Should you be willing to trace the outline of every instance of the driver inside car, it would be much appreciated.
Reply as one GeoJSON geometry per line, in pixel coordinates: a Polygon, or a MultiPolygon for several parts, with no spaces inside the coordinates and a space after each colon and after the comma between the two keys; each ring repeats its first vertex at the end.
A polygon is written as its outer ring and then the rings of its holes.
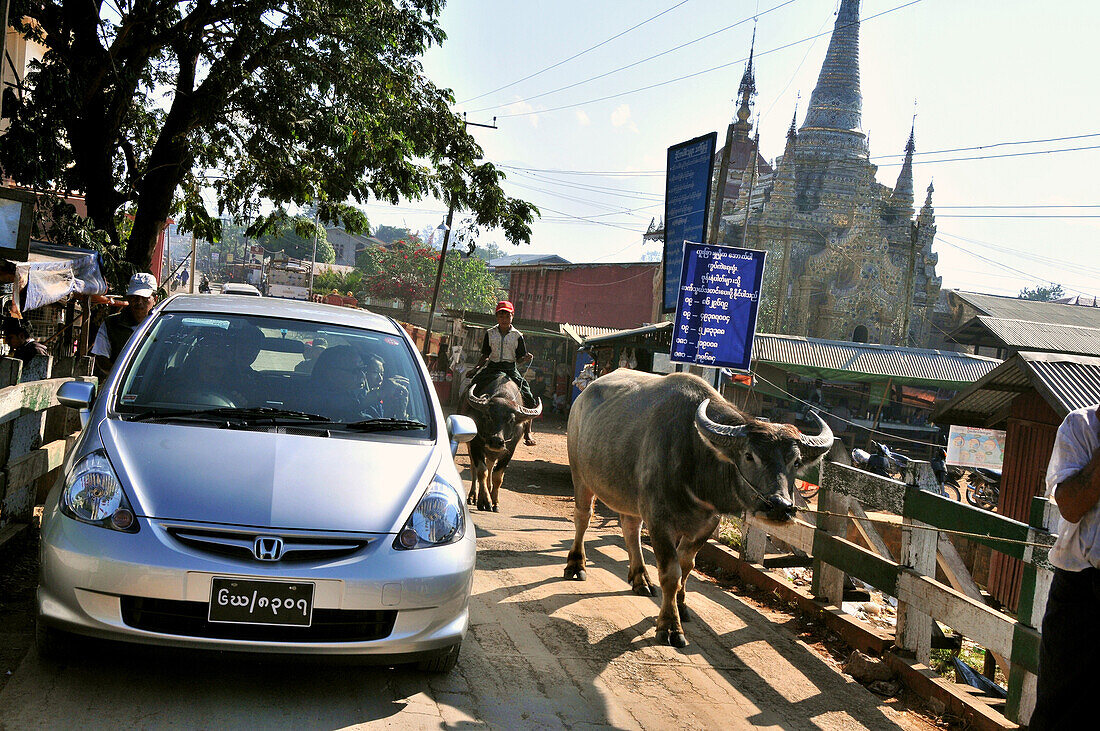
{"type": "Polygon", "coordinates": [[[328,348],[319,356],[311,374],[311,380],[314,384],[314,400],[309,410],[337,421],[351,422],[373,418],[406,418],[409,396],[408,387],[398,378],[385,378],[384,360],[371,353],[362,358],[359,352],[350,346],[343,345],[328,348]]]}

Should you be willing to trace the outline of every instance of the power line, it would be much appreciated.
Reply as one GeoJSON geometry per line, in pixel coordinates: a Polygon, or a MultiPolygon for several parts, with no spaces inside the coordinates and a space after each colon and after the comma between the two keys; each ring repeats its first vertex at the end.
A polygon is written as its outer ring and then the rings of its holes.
{"type": "Polygon", "coordinates": [[[475,110],[470,113],[478,113],[530,101],[592,82],[634,67],[694,44],[743,24],[779,9],[796,1],[797,0],[788,0],[782,3],[754,16],[750,16],[724,27],[656,54],[606,72],[551,90],[510,102],[502,103],[475,110]]]}
{"type": "MultiPolygon", "coordinates": [[[[921,152],[917,150],[913,155],[926,155],[978,150],[1009,146],[1065,141],[1089,138],[1100,136],[1100,132],[1095,132],[1068,136],[1018,141],[1007,141],[967,147],[951,148],[921,152]]],[[[875,156],[870,159],[873,160],[896,157],[905,157],[905,153],[892,154],[875,156]]]]}
{"type": "Polygon", "coordinates": [[[539,174],[527,172],[518,168],[513,168],[515,172],[529,176],[541,182],[588,191],[612,194],[626,194],[618,197],[638,198],[642,200],[663,200],[664,196],[659,193],[648,193],[640,191],[603,186],[599,186],[559,180],[539,174]]]}
{"type": "MultiPolygon", "coordinates": [[[[939,159],[935,160],[914,160],[913,165],[920,165],[964,161],[981,160],[1061,153],[1100,149],[1100,145],[1094,145],[1069,148],[1062,148],[1051,150],[1028,151],[1013,153],[1004,153],[992,155],[972,156],[939,159]]],[[[904,162],[884,163],[879,167],[902,166],[904,162]]]]}
{"type": "MultiPolygon", "coordinates": [[[[747,57],[682,76],[630,90],[571,104],[562,105],[542,110],[498,115],[500,118],[526,116],[563,110],[600,102],[657,88],[743,63],[747,61],[747,57]]],[[[828,34],[833,31],[827,31],[754,54],[757,58],[786,49],[828,34]]],[[[863,23],[918,3],[923,0],[911,0],[909,2],[853,22],[852,25],[863,23]]]]}
{"type": "MultiPolygon", "coordinates": [[[[915,153],[915,155],[927,155],[966,151],[972,151],[1007,146],[1023,145],[1091,138],[1100,136],[1100,132],[1067,136],[1027,140],[1007,141],[965,147],[951,148],[915,153]]],[[[523,170],[548,174],[640,177],[649,176],[664,175],[666,170],[571,170],[530,167],[522,167],[523,170]]],[[[1011,153],[1017,156],[1096,149],[1092,146],[1072,148],[1058,148],[1051,150],[1030,151],[1021,153],[1011,153]]],[[[979,156],[963,158],[952,158],[948,161],[975,159],[991,159],[1001,156],[979,156]]],[[[896,157],[904,157],[903,154],[877,156],[870,158],[871,161],[896,157]]],[[[504,167],[517,169],[521,166],[500,165],[504,167]]],[[[925,164],[937,161],[921,161],[925,164]]]]}
{"type": "MultiPolygon", "coordinates": [[[[511,185],[571,201],[580,203],[612,211],[616,213],[627,213],[624,209],[604,203],[593,201],[587,199],[555,192],[534,186],[528,185],[514,181],[510,181],[511,185]]],[[[636,214],[626,214],[633,215],[638,218],[645,218],[636,214]]]]}
{"type": "MultiPolygon", "coordinates": [[[[938,234],[936,238],[946,245],[959,250],[969,255],[982,261],[1005,270],[1014,272],[1033,281],[1047,284],[1049,280],[1038,276],[1032,273],[1023,271],[1007,265],[994,259],[989,258],[968,249],[960,245],[943,239],[942,235],[938,234]]],[[[1079,294],[1088,295],[1091,294],[1065,285],[1064,289],[1079,294]]]]}
{"type": "Polygon", "coordinates": [[[581,51],[573,55],[522,78],[492,90],[467,99],[458,104],[464,104],[503,90],[520,83],[528,80],[579,57],[635,30],[685,4],[691,0],[683,0],[671,7],[603,41],[581,51]]]}
{"type": "Polygon", "coordinates": [[[1004,245],[974,239],[951,233],[940,231],[940,235],[959,240],[998,252],[1007,254],[1042,264],[1049,264],[1053,261],[1057,263],[1072,266],[1074,272],[1080,272],[1093,273],[1100,277],[1100,267],[1091,267],[1076,261],[1071,263],[1058,260],[1052,260],[1048,255],[1028,252],[1004,245]]]}

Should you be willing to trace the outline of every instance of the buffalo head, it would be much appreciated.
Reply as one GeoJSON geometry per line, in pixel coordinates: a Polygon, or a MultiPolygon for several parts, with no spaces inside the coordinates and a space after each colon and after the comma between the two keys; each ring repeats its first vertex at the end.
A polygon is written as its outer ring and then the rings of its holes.
{"type": "Polygon", "coordinates": [[[487,450],[504,451],[522,432],[524,423],[540,415],[543,409],[540,398],[533,409],[522,407],[522,401],[517,387],[514,401],[508,394],[477,395],[472,386],[466,400],[468,405],[474,412],[473,416],[478,427],[478,434],[487,450]]]}
{"type": "Polygon", "coordinates": [[[826,453],[833,444],[834,438],[830,428],[817,414],[812,414],[822,429],[817,436],[806,436],[791,424],[775,424],[744,416],[728,405],[715,403],[715,415],[737,423],[720,423],[711,419],[707,413],[712,400],[704,399],[695,413],[695,426],[702,440],[719,460],[732,465],[735,474],[734,489],[741,504],[776,521],[788,521],[795,512],[792,489],[796,474],[826,453]]]}

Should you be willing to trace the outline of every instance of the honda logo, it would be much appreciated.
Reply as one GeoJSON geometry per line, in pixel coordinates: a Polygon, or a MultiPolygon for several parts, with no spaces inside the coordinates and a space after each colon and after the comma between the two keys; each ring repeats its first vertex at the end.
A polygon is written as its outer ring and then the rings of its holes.
{"type": "Polygon", "coordinates": [[[255,539],[253,550],[255,556],[258,560],[265,561],[278,561],[282,556],[284,548],[284,543],[281,537],[260,536],[255,539]]]}

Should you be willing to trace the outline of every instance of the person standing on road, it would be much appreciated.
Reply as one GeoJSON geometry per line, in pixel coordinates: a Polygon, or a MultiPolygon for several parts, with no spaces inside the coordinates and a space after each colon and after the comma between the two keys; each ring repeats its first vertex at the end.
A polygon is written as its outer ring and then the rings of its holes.
{"type": "Polygon", "coordinates": [[[139,272],[131,277],[126,292],[127,306],[121,311],[107,317],[102,323],[90,352],[95,358],[94,373],[102,382],[110,373],[117,357],[136,328],[148,316],[156,302],[156,279],[151,273],[139,272]]]}
{"type": "MultiPolygon", "coordinates": [[[[480,387],[498,373],[503,373],[520,388],[525,408],[534,408],[536,401],[527,382],[520,373],[518,365],[527,366],[533,359],[533,355],[526,350],[523,334],[511,325],[515,311],[512,302],[506,300],[498,303],[495,310],[497,325],[486,330],[481,351],[482,355],[475,367],[476,372],[472,379],[471,390],[480,387]]],[[[524,431],[524,443],[530,447],[536,444],[530,433],[530,420],[526,421],[524,431]]]]}
{"type": "Polygon", "coordinates": [[[1059,428],[1046,475],[1047,494],[1053,496],[1061,514],[1057,540],[1048,556],[1055,568],[1042,625],[1036,705],[1028,727],[1034,731],[1073,727],[1077,721],[1093,716],[1096,680],[1100,677],[1100,417],[1098,404],[1069,413],[1059,428]]]}
{"type": "Polygon", "coordinates": [[[33,338],[29,325],[22,319],[4,319],[3,326],[3,337],[5,342],[11,350],[10,357],[20,359],[23,363],[23,369],[25,375],[34,359],[40,357],[48,357],[47,348],[40,342],[33,338]]]}

